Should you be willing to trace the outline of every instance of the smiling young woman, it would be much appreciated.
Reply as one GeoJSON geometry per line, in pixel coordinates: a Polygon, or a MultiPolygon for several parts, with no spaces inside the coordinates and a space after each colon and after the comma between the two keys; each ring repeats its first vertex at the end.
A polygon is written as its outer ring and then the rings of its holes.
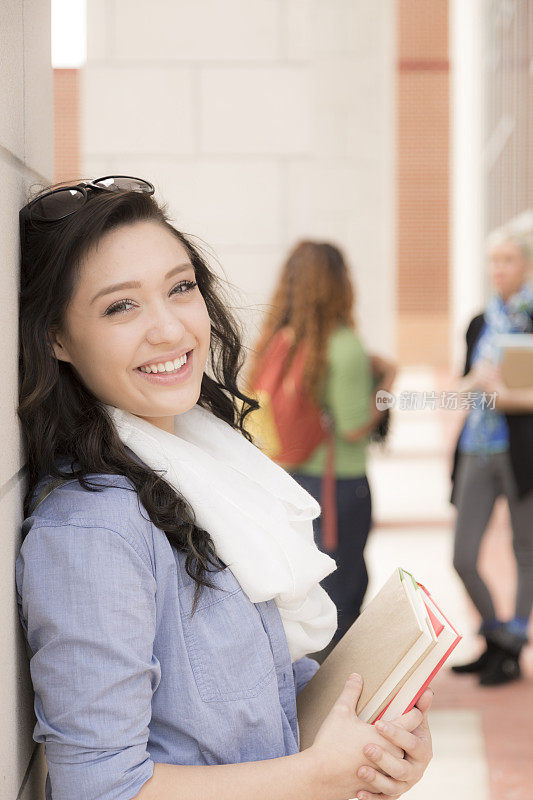
{"type": "Polygon", "coordinates": [[[32,655],[31,671],[37,720],[33,740],[46,743],[46,800],[132,800],[210,797],[267,800],[322,800],[402,794],[419,780],[432,754],[427,721],[430,692],[385,735],[359,720],[354,711],[362,686],[350,679],[312,747],[300,753],[295,697],[319,666],[306,655],[326,645],[335,631],[336,608],[319,583],[335,564],[313,544],[312,517],[318,513],[313,498],[255,447],[242,424],[247,413],[258,405],[238,388],[238,378],[243,360],[240,333],[215,275],[192,242],[173,226],[140,178],[129,184],[109,178],[35,198],[41,216],[33,217],[27,205],[21,212],[20,367],[19,415],[26,449],[29,479],[16,572],[19,615],[32,655]],[[362,748],[377,744],[373,756],[362,748]]]}
{"type": "Polygon", "coordinates": [[[210,344],[210,320],[206,304],[195,276],[195,267],[183,242],[157,221],[145,220],[109,231],[83,256],[77,289],[66,309],[63,329],[54,331],[54,351],[58,359],[69,362],[81,381],[106,403],[126,410],[172,432],[174,415],[191,407],[199,395],[210,344]],[[185,355],[187,360],[176,369],[173,362],[185,355]],[[155,368],[149,372],[141,372],[139,366],[148,364],[155,368]],[[177,267],[167,272],[166,267],[177,263],[177,267]]]}

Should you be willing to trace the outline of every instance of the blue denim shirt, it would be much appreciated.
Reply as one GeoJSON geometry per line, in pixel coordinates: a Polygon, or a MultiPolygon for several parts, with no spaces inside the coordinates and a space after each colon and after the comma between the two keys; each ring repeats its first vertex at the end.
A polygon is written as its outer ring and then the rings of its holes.
{"type": "MultiPolygon", "coordinates": [[[[153,525],[127,477],[115,475],[94,475],[107,488],[91,493],[74,481],[56,488],[22,524],[23,543],[15,563],[19,616],[31,652],[30,671],[35,694],[36,723],[32,739],[44,743],[47,763],[46,800],[131,800],[152,775],[155,762],[197,765],[234,763],[280,757],[299,752],[295,696],[318,669],[317,662],[305,656],[292,664],[281,618],[274,600],[252,604],[229,568],[208,576],[217,589],[204,588],[196,613],[190,617],[195,584],[185,571],[185,555],[172,547],[163,531],[153,525]]],[[[36,488],[35,494],[51,479],[48,475],[36,488]]]]}

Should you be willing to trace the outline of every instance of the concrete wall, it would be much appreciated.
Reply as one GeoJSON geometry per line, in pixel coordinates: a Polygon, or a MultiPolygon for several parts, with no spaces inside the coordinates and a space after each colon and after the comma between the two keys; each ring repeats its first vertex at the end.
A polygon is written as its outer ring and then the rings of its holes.
{"type": "Polygon", "coordinates": [[[92,0],[88,5],[88,60],[81,77],[82,141],[82,174],[96,177],[112,173],[146,176],[169,203],[177,225],[201,237],[215,250],[227,278],[241,290],[237,300],[251,340],[287,249],[301,237],[328,238],[343,246],[352,264],[359,297],[358,316],[363,334],[374,349],[393,353],[395,299],[394,232],[394,3],[389,0],[194,0],[153,0],[149,5],[139,0],[92,0]]]}
{"type": "Polygon", "coordinates": [[[22,500],[26,484],[23,453],[16,409],[18,398],[18,321],[19,253],[18,210],[24,204],[27,189],[31,184],[49,182],[53,173],[53,104],[50,47],[50,3],[46,0],[2,0],[0,7],[0,167],[1,203],[0,224],[0,327],[2,334],[3,379],[0,384],[0,413],[3,457],[0,461],[0,516],[2,529],[0,539],[0,623],[3,644],[0,653],[0,712],[3,734],[0,738],[0,800],[37,800],[44,797],[44,779],[46,775],[43,747],[31,739],[35,722],[29,664],[17,609],[14,570],[14,562],[19,549],[22,500]]]}

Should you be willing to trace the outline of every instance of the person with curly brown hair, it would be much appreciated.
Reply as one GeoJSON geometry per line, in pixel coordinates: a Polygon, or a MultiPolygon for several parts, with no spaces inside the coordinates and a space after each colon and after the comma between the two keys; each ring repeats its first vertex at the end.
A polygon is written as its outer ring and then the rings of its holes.
{"type": "Polygon", "coordinates": [[[269,304],[269,311],[253,353],[247,378],[251,387],[260,370],[263,356],[274,335],[281,329],[288,328],[292,332],[293,348],[305,342],[307,353],[303,378],[304,390],[319,403],[330,419],[333,430],[336,515],[337,519],[336,541],[325,535],[324,524],[323,476],[326,466],[328,442],[322,442],[303,463],[287,466],[282,464],[299,483],[322,504],[322,513],[314,522],[315,542],[335,559],[338,569],[323,580],[322,584],[338,608],[338,628],[327,650],[335,645],[358,616],[368,584],[368,574],[363,552],[371,527],[371,492],[366,472],[366,453],[371,435],[386,419],[386,411],[376,409],[375,396],[378,390],[390,391],[396,372],[395,364],[367,352],[355,325],[354,310],[355,292],[344,256],[339,248],[330,243],[302,241],[290,253],[283,267],[269,304]]]}

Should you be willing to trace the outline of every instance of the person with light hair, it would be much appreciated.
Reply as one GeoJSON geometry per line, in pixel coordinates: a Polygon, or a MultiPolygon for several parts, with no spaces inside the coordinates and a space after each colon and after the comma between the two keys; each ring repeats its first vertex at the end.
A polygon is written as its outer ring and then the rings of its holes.
{"type": "Polygon", "coordinates": [[[479,633],[485,637],[487,647],[475,661],[451,667],[455,673],[479,673],[479,684],[486,686],[503,684],[521,677],[519,655],[527,640],[528,622],[533,603],[533,388],[506,388],[499,365],[500,353],[496,337],[500,334],[533,332],[533,294],[532,277],[533,255],[528,236],[509,227],[494,231],[487,239],[487,250],[493,291],[485,311],[472,319],[466,333],[467,352],[463,378],[460,387],[460,392],[472,392],[475,399],[468,413],[457,443],[453,460],[451,501],[457,508],[454,548],[454,565],[482,619],[479,633]],[[497,496],[506,495],[509,506],[517,571],[517,583],[514,618],[505,621],[499,618],[489,589],[476,568],[479,552],[497,496]]]}

